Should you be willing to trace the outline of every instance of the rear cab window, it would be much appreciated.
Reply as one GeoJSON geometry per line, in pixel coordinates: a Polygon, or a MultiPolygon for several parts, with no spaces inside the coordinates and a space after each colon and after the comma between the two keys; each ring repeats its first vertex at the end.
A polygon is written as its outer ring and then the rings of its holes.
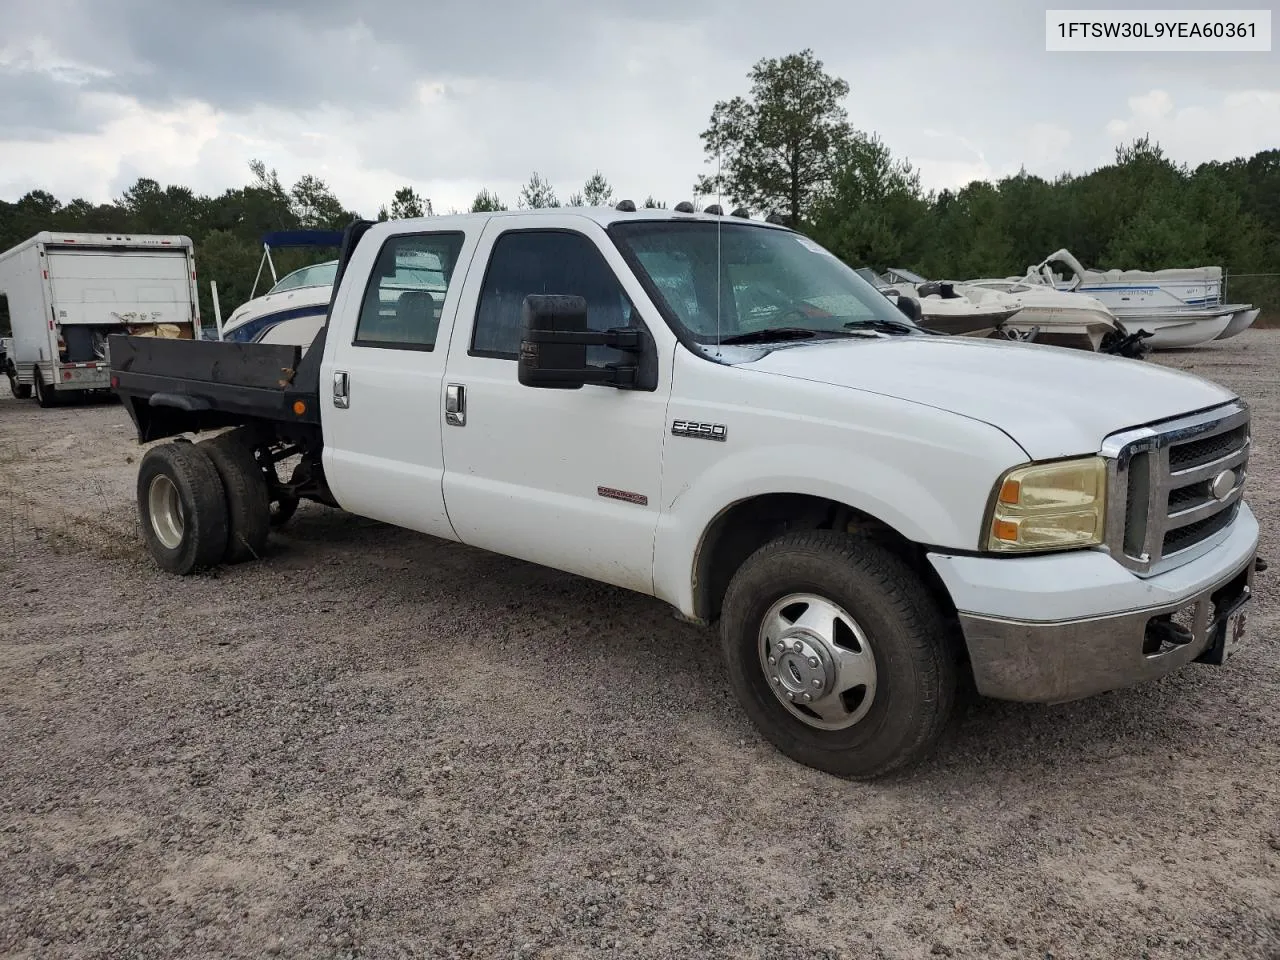
{"type": "Polygon", "coordinates": [[[441,313],[465,239],[461,231],[395,235],[387,239],[378,253],[362,302],[353,341],[355,346],[426,351],[434,350],[439,330],[441,313]]]}

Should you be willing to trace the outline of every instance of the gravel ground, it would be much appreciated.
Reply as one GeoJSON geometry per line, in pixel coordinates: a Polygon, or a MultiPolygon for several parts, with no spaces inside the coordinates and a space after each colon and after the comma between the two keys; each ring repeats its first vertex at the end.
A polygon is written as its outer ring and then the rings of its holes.
{"type": "MultiPolygon", "coordinates": [[[[1247,646],[1223,669],[1195,666],[1155,684],[1056,708],[979,701],[936,761],[904,779],[872,785],[842,782],[785,760],[758,738],[730,696],[710,633],[675,621],[663,604],[591,582],[304,504],[265,560],[191,579],[165,577],[145,558],[134,527],[133,486],[139,450],[119,405],[42,410],[0,391],[0,863],[0,953],[13,957],[647,957],[872,958],[942,957],[1280,958],[1280,678],[1275,571],[1261,576],[1247,646]]],[[[1276,558],[1280,332],[1251,331],[1225,344],[1159,359],[1231,385],[1255,405],[1251,501],[1264,523],[1264,553],[1276,558]]]]}

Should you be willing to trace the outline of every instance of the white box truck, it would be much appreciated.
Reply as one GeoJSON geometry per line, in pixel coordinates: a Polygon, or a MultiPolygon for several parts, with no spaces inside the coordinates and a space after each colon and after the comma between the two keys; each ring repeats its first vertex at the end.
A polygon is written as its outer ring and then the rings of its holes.
{"type": "Polygon", "coordinates": [[[0,341],[0,365],[16,398],[35,396],[42,407],[82,396],[85,391],[110,389],[106,338],[113,334],[192,339],[200,327],[193,242],[187,236],[82,234],[45,231],[0,254],[0,296],[6,297],[12,334],[0,341]]]}

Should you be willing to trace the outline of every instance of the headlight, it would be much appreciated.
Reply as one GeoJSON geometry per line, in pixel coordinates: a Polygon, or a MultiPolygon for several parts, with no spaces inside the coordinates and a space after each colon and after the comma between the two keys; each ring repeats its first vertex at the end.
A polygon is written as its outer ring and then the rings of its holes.
{"type": "Polygon", "coordinates": [[[987,550],[1003,552],[1035,552],[1102,544],[1105,529],[1106,463],[1100,456],[1020,466],[1008,471],[997,484],[995,502],[987,536],[987,550]]]}

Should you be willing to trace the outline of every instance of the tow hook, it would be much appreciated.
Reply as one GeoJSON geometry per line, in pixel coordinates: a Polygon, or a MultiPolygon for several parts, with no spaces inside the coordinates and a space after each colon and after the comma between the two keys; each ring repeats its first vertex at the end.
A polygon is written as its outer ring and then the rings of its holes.
{"type": "Polygon", "coordinates": [[[1255,556],[1254,567],[1255,572],[1261,573],[1267,569],[1268,565],[1266,560],[1260,556],[1255,556]]]}

